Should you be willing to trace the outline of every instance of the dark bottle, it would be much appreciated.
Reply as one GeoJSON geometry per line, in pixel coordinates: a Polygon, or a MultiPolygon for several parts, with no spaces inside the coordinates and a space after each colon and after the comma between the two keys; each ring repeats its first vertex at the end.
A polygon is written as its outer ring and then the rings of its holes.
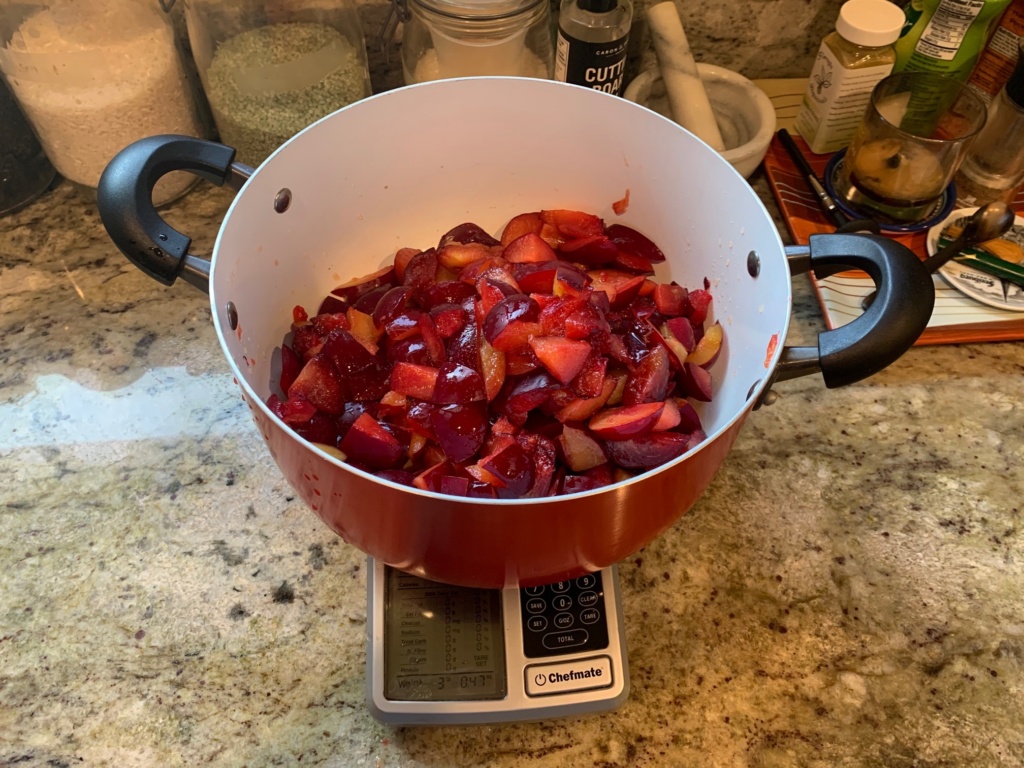
{"type": "Polygon", "coordinates": [[[623,90],[628,40],[633,12],[631,0],[562,0],[560,8],[555,65],[555,80],[592,88],[619,96],[623,90]]]}
{"type": "Polygon", "coordinates": [[[0,215],[6,214],[24,206],[45,191],[55,177],[55,172],[13,96],[4,82],[0,79],[0,215]]]}

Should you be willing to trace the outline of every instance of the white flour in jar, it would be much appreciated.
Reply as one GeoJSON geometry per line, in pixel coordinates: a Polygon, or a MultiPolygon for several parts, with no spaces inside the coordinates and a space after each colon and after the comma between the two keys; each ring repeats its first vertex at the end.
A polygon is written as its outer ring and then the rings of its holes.
{"type": "MultiPolygon", "coordinates": [[[[56,4],[27,18],[0,51],[0,66],[52,163],[66,179],[95,188],[105,167],[116,153],[132,142],[151,135],[170,133],[201,137],[202,130],[170,26],[150,9],[108,0],[89,4],[86,10],[79,4],[56,4]]],[[[154,189],[154,201],[157,205],[182,195],[196,178],[181,172],[165,176],[154,189]]]]}

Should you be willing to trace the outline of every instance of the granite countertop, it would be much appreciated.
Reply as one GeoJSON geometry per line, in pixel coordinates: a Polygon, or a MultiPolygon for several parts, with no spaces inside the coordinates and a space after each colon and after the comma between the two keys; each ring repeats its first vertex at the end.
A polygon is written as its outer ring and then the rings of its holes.
{"type": "MultiPolygon", "coordinates": [[[[887,370],[853,387],[827,391],[817,377],[782,383],[779,402],[752,415],[708,492],[672,529],[620,567],[633,692],[618,712],[580,719],[493,727],[392,729],[374,722],[364,705],[365,560],[305,508],[280,476],[240,399],[215,337],[206,296],[182,284],[165,289],[128,264],[107,239],[89,195],[64,184],[0,226],[0,766],[669,766],[1024,766],[1024,561],[1021,529],[1024,500],[1024,344],[915,348],[887,370]]],[[[208,251],[231,197],[204,185],[170,208],[166,217],[208,251]]],[[[792,342],[810,342],[823,324],[807,278],[797,278],[792,342]]],[[[772,207],[763,178],[755,185],[772,207]]]]}

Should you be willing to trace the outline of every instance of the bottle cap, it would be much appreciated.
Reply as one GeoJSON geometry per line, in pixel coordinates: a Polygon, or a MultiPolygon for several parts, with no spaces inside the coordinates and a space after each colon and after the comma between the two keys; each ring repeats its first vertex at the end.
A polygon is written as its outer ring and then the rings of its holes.
{"type": "Polygon", "coordinates": [[[898,38],[905,22],[905,15],[897,5],[887,0],[849,0],[841,7],[835,28],[839,35],[852,44],[867,47],[882,47],[894,43],[898,38]]]}
{"type": "Polygon", "coordinates": [[[1007,97],[1019,107],[1024,108],[1024,38],[1022,38],[1020,45],[1021,50],[1018,55],[1016,66],[1005,86],[1006,93],[1007,97]]]}
{"type": "Polygon", "coordinates": [[[582,10],[593,13],[606,13],[615,9],[618,3],[617,0],[578,0],[578,5],[582,10]]]}

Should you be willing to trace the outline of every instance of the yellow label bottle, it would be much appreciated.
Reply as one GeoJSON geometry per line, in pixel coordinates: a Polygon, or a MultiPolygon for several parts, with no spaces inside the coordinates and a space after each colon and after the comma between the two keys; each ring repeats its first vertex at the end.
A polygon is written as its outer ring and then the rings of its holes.
{"type": "Polygon", "coordinates": [[[898,37],[904,21],[904,14],[888,0],[850,0],[841,7],[835,30],[823,40],[810,75],[808,85],[795,126],[815,154],[830,153],[843,148],[849,143],[862,117],[874,86],[892,71],[896,60],[893,44],[898,37]]]}

